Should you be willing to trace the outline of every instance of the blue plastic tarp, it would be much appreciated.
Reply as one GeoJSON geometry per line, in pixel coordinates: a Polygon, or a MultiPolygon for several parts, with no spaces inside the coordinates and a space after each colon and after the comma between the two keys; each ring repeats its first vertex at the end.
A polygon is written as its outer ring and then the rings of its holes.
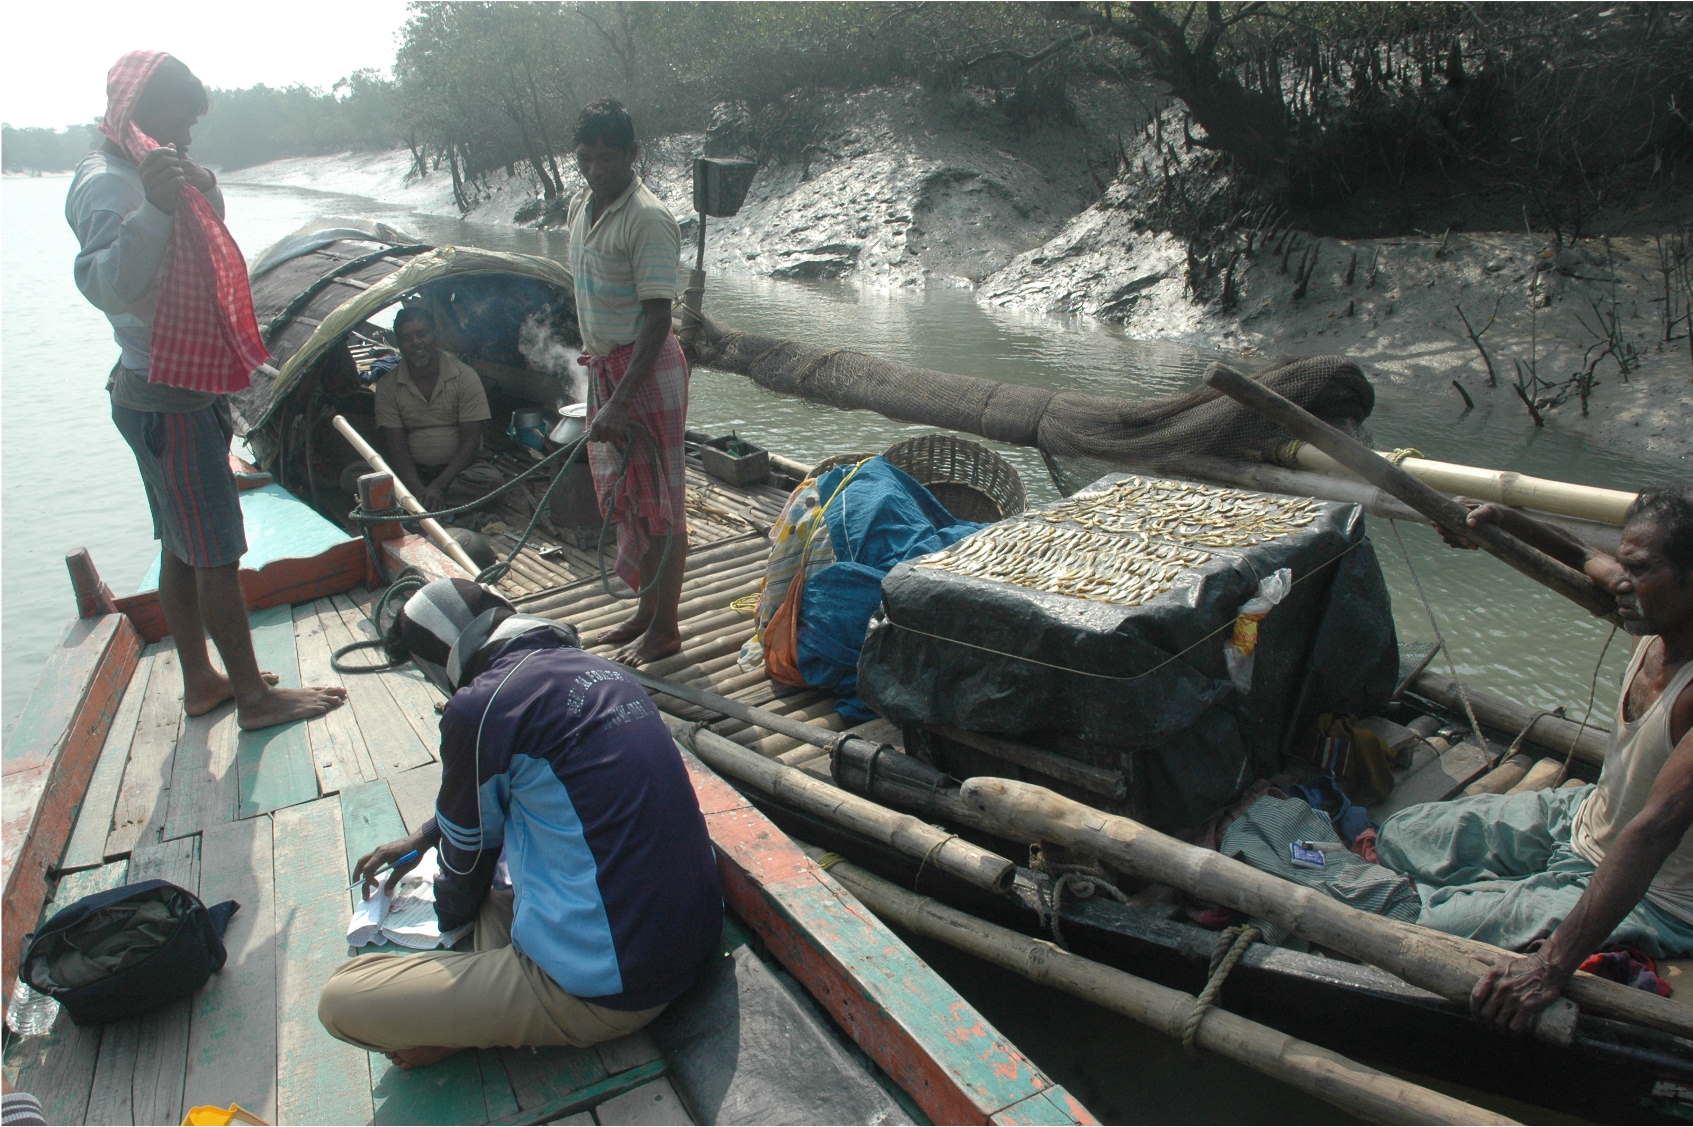
{"type": "MultiPolygon", "coordinates": [[[[881,579],[899,562],[942,550],[984,525],[955,519],[924,486],[880,456],[863,465],[841,493],[830,502],[824,513],[836,561],[810,574],[805,582],[797,625],[797,665],[808,684],[835,689],[842,698],[836,709],[848,720],[866,720],[873,715],[856,696],[858,659],[870,618],[879,605],[881,579]]],[[[820,496],[831,497],[853,465],[832,469],[819,480],[820,496]]]]}

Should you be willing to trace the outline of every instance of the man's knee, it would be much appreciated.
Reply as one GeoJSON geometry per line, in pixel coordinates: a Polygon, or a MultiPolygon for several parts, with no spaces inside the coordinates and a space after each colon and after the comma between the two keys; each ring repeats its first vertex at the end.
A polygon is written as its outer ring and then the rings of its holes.
{"type": "Polygon", "coordinates": [[[369,975],[372,969],[371,956],[362,956],[344,963],[333,972],[321,990],[318,1007],[318,1017],[325,1030],[338,1039],[376,1051],[384,1048],[377,1044],[371,1017],[377,1012],[369,975]]]}
{"type": "Polygon", "coordinates": [[[331,1035],[343,1040],[354,1040],[346,1032],[347,1020],[358,1012],[357,996],[359,992],[354,984],[352,976],[346,973],[355,963],[347,963],[336,969],[321,990],[317,1013],[320,1022],[331,1035]]]}

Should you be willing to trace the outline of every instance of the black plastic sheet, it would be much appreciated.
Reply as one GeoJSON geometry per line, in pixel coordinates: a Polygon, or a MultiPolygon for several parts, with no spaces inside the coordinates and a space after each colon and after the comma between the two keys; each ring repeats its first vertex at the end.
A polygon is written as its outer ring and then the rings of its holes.
{"type": "MultiPolygon", "coordinates": [[[[858,671],[861,696],[884,717],[913,732],[929,723],[996,735],[1122,773],[1126,795],[1120,810],[1162,829],[1193,829],[1259,778],[1280,769],[1290,738],[1320,712],[1360,712],[1384,701],[1396,682],[1397,650],[1388,594],[1358,506],[1315,501],[1316,516],[1304,527],[1250,547],[1225,549],[1181,576],[1173,587],[1137,607],[1080,599],[904,562],[882,582],[882,610],[871,623],[858,671]],[[1260,624],[1249,690],[1243,694],[1231,682],[1223,653],[1240,607],[1258,592],[1260,581],[1284,566],[1293,573],[1293,588],[1260,624]]],[[[1119,473],[1094,484],[1084,495],[1130,477],[1119,473]]],[[[919,735],[908,742],[918,750],[935,743],[919,735]]],[[[939,763],[958,774],[960,763],[939,763]]]]}

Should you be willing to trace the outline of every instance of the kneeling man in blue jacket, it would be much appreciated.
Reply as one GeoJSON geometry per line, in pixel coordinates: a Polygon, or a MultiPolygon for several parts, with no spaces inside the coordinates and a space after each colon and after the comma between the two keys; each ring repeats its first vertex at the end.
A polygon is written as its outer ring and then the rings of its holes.
{"type": "Polygon", "coordinates": [[[441,720],[442,779],[435,816],[413,836],[380,847],[358,860],[353,875],[371,885],[385,865],[389,889],[431,845],[440,849],[435,906],[443,932],[474,922],[473,950],[358,956],[335,971],[320,996],[319,1019],[335,1037],[387,1055],[403,1068],[424,1066],[465,1048],[592,1044],[628,1035],[646,1025],[696,980],[718,948],[722,907],[713,850],[685,768],[656,705],[625,669],[582,651],[572,627],[520,613],[494,592],[467,580],[437,580],[408,599],[396,624],[399,641],[414,663],[450,697],[441,720]],[[494,873],[503,849],[511,887],[494,888],[494,873]]]}

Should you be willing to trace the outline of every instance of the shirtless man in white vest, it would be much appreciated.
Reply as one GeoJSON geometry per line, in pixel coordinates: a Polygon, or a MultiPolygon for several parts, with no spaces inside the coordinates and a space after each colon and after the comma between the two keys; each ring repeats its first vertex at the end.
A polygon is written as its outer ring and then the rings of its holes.
{"type": "Polygon", "coordinates": [[[1486,504],[1470,512],[1470,526],[1492,523],[1584,573],[1614,595],[1625,630],[1638,638],[1625,678],[1601,780],[1594,787],[1510,796],[1485,796],[1408,808],[1387,821],[1379,835],[1383,863],[1418,880],[1426,925],[1519,949],[1551,929],[1546,941],[1529,954],[1501,957],[1477,984],[1470,1003],[1477,1016],[1499,1027],[1524,1033],[1536,1012],[1556,998],[1582,961],[1609,941],[1629,943],[1666,958],[1693,953],[1693,754],[1693,488],[1644,490],[1628,511],[1616,556],[1609,556],[1513,510],[1486,504]],[[1504,871],[1500,858],[1530,861],[1527,871],[1504,871]]]}

